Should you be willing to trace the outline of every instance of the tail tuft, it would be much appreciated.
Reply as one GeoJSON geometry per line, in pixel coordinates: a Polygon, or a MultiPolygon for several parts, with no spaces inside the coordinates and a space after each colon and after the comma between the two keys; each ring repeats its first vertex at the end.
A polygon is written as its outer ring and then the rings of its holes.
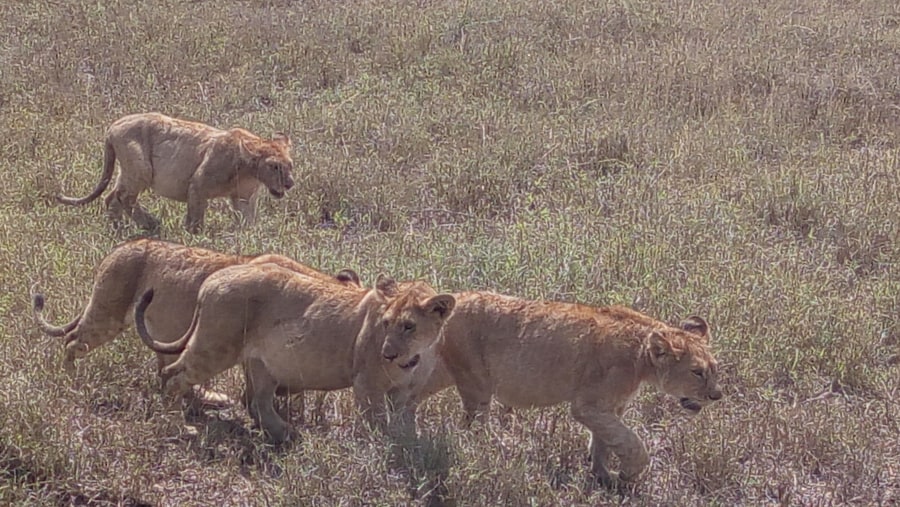
{"type": "Polygon", "coordinates": [[[45,304],[45,299],[44,295],[39,293],[35,293],[32,297],[33,303],[33,309],[39,312],[43,311],[45,304]]]}

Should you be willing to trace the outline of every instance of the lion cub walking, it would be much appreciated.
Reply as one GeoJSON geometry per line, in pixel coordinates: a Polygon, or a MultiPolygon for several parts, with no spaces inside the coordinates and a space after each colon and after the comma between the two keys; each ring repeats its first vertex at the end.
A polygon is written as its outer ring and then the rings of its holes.
{"type": "Polygon", "coordinates": [[[145,326],[144,313],[154,296],[152,291],[147,292],[135,309],[135,320],[139,335],[153,351],[181,356],[163,370],[167,393],[177,396],[242,361],[248,363],[251,389],[247,396],[250,413],[275,442],[283,441],[288,435],[288,425],[273,408],[273,397],[278,387],[293,391],[310,389],[326,391],[352,387],[359,408],[371,422],[382,422],[386,414],[385,401],[402,411],[413,391],[427,380],[436,361],[434,345],[455,304],[454,296],[437,293],[425,282],[405,282],[401,284],[382,277],[373,289],[348,287],[299,274],[272,264],[231,266],[212,274],[201,287],[191,325],[182,338],[171,344],[155,342],[145,326]]]}
{"type": "Polygon", "coordinates": [[[592,473],[607,486],[613,481],[606,467],[610,451],[620,457],[622,481],[635,479],[650,462],[642,441],[620,420],[626,406],[643,382],[653,384],[662,391],[679,398],[684,409],[697,413],[705,405],[723,397],[717,381],[717,363],[709,349],[710,334],[707,323],[700,317],[689,317],[677,328],[627,308],[618,306],[598,308],[562,302],[530,301],[490,293],[468,292],[455,295],[456,305],[453,315],[444,327],[444,337],[439,344],[440,362],[420,398],[451,385],[456,385],[469,421],[485,412],[493,396],[507,407],[538,407],[570,403],[572,416],[591,431],[590,450],[592,473]]]}
{"type": "MultiPolygon", "coordinates": [[[[35,322],[46,335],[65,338],[64,369],[74,371],[76,361],[114,339],[127,328],[131,316],[129,312],[147,289],[154,288],[159,300],[146,313],[146,324],[161,341],[172,342],[180,338],[189,327],[200,286],[206,278],[219,269],[243,263],[251,264],[274,263],[288,269],[332,283],[360,287],[359,276],[351,270],[346,269],[333,276],[321,272],[283,256],[271,254],[256,256],[239,256],[152,239],[137,239],[116,246],[97,267],[90,298],[81,313],[65,325],[56,326],[46,321],[42,314],[45,303],[45,297],[39,293],[33,294],[33,311],[35,322]]],[[[217,393],[197,390],[195,401],[219,407],[227,398],[217,393]]],[[[157,373],[176,358],[167,354],[157,354],[157,373]]]]}
{"type": "Polygon", "coordinates": [[[172,118],[158,113],[143,113],[124,116],[110,126],[106,135],[104,165],[100,181],[89,195],[81,198],[57,196],[61,204],[82,205],[97,199],[109,185],[117,158],[121,168],[112,191],[105,199],[108,214],[115,223],[119,223],[124,212],[144,229],[157,229],[159,221],[137,203],[138,196],[148,188],[161,196],[188,204],[184,225],[190,233],[197,233],[202,225],[209,199],[227,197],[249,226],[255,222],[259,186],[264,185],[275,198],[281,198],[294,184],[292,177],[291,141],[287,135],[277,132],[272,139],[266,140],[243,129],[220,130],[204,124],[172,118]]]}
{"type": "MultiPolygon", "coordinates": [[[[42,314],[46,298],[40,293],[33,294],[33,310],[34,320],[42,331],[49,336],[64,337],[66,346],[63,365],[66,370],[74,370],[76,361],[114,339],[127,328],[131,309],[145,292],[151,288],[155,290],[158,302],[146,312],[146,324],[160,341],[172,342],[181,337],[190,325],[198,293],[203,282],[213,273],[223,268],[240,264],[276,264],[299,273],[333,283],[360,287],[359,276],[351,270],[344,270],[334,276],[320,272],[287,257],[271,254],[256,256],[231,255],[196,247],[190,247],[171,242],[144,238],[125,242],[117,246],[104,258],[96,269],[91,295],[81,313],[64,325],[56,326],[46,321],[42,314]]],[[[174,360],[171,355],[157,354],[159,371],[174,360]]]]}

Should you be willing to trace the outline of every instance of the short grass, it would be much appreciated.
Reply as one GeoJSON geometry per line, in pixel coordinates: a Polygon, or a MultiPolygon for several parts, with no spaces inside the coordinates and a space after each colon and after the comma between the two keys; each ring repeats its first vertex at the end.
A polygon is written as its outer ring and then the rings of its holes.
{"type": "MultiPolygon", "coordinates": [[[[0,2],[0,184],[6,193],[0,204],[0,488],[0,503],[20,505],[604,505],[895,505],[900,503],[900,169],[900,9],[892,0],[616,1],[220,1],[127,0],[52,2],[0,2]],[[653,463],[636,491],[621,495],[587,486],[586,433],[560,408],[520,411],[481,430],[459,431],[459,398],[451,389],[430,400],[421,411],[422,440],[398,449],[362,428],[347,391],[326,396],[324,421],[296,420],[304,439],[286,449],[270,449],[238,408],[186,420],[161,404],[152,358],[132,332],[85,360],[72,378],[59,371],[62,344],[39,334],[29,316],[28,288],[37,281],[47,294],[50,317],[61,322],[80,310],[90,291],[93,268],[111,247],[140,230],[112,231],[98,203],[79,210],[53,204],[53,193],[86,194],[98,178],[104,128],[122,114],[152,110],[226,127],[238,124],[264,135],[282,129],[294,137],[298,184],[284,201],[263,200],[259,226],[240,231],[224,205],[213,206],[205,234],[193,237],[179,229],[184,206],[147,196],[146,205],[163,219],[162,237],[231,252],[280,252],[326,270],[354,267],[369,284],[380,271],[402,278],[425,277],[444,290],[489,289],[530,298],[633,304],[669,322],[697,312],[712,323],[728,397],[695,419],[686,419],[674,402],[647,389],[625,417],[648,445],[653,463]]],[[[239,379],[233,373],[216,380],[214,388],[237,394],[239,379]]]]}

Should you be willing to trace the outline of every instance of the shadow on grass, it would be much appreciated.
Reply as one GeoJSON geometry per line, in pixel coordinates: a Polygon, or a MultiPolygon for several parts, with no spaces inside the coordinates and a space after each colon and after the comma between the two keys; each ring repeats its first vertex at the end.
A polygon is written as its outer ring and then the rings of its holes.
{"type": "Polygon", "coordinates": [[[456,501],[451,495],[446,483],[450,470],[451,456],[445,435],[430,436],[426,435],[418,435],[413,431],[391,431],[388,435],[388,467],[406,479],[408,492],[412,498],[421,500],[422,504],[429,507],[456,506],[456,501]]]}
{"type": "Polygon", "coordinates": [[[87,493],[68,486],[64,481],[54,478],[57,474],[43,470],[37,464],[29,462],[17,448],[0,444],[0,482],[7,482],[20,485],[28,490],[39,491],[54,499],[54,504],[62,506],[102,506],[151,507],[155,505],[130,496],[119,496],[106,492],[87,493]],[[50,485],[57,485],[57,490],[50,485]]]}
{"type": "Polygon", "coordinates": [[[185,422],[197,430],[195,437],[190,439],[189,450],[194,453],[201,462],[220,462],[237,461],[241,475],[249,476],[252,468],[272,478],[278,478],[283,475],[283,471],[273,458],[290,451],[296,442],[296,438],[282,444],[274,445],[267,443],[266,437],[261,431],[250,429],[249,424],[244,418],[230,415],[228,411],[191,411],[185,413],[185,422]]]}

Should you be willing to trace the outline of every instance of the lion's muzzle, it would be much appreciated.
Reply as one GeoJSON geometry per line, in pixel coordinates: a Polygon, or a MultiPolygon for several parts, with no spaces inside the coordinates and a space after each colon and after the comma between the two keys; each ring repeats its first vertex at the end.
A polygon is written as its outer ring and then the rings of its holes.
{"type": "Polygon", "coordinates": [[[419,362],[420,360],[420,356],[421,355],[417,354],[410,359],[410,360],[403,364],[401,364],[398,366],[402,369],[411,369],[415,367],[419,362]]]}
{"type": "MultiPolygon", "coordinates": [[[[402,369],[411,369],[415,367],[419,362],[421,358],[419,354],[416,354],[407,361],[397,365],[402,369]]],[[[383,356],[386,360],[393,362],[399,357],[399,354],[393,353],[394,354],[384,353],[383,356]]]]}
{"type": "Polygon", "coordinates": [[[693,413],[699,413],[703,408],[701,404],[697,401],[690,398],[680,398],[680,405],[686,410],[693,413]]]}
{"type": "Polygon", "coordinates": [[[268,190],[271,195],[277,199],[281,199],[287,191],[291,189],[294,185],[294,179],[288,174],[286,175],[282,174],[279,179],[279,185],[274,185],[281,188],[275,188],[269,187],[268,190]]]}

